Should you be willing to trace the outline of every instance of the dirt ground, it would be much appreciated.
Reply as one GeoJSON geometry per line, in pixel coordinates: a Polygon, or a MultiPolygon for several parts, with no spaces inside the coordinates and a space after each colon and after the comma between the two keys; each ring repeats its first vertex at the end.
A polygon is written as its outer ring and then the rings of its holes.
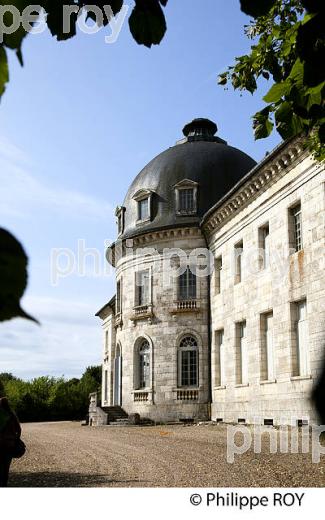
{"type": "MultiPolygon", "coordinates": [[[[227,432],[226,425],[127,427],[81,427],[77,422],[24,424],[22,437],[29,449],[22,459],[13,461],[9,487],[252,487],[320,487],[325,485],[325,455],[317,465],[311,461],[311,454],[270,454],[268,436],[262,441],[262,454],[254,454],[252,450],[236,458],[233,464],[227,463],[227,450],[226,446],[227,432]]],[[[238,437],[238,445],[242,441],[238,437]]]]}

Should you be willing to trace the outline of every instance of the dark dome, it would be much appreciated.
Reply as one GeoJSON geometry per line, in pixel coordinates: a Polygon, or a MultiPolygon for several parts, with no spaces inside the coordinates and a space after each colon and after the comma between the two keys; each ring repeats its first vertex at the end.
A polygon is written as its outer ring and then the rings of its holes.
{"type": "Polygon", "coordinates": [[[164,228],[198,224],[205,213],[233,187],[244,175],[256,165],[255,161],[245,153],[233,147],[227,145],[225,141],[213,136],[217,129],[216,125],[207,119],[197,119],[185,126],[183,131],[186,138],[157,156],[140,172],[131,185],[124,201],[125,215],[124,231],[122,237],[133,236],[141,233],[164,228]],[[173,186],[183,180],[189,180],[198,183],[197,215],[193,216],[180,216],[176,214],[176,207],[175,192],[173,186]],[[152,190],[152,204],[151,221],[137,226],[137,203],[133,195],[142,190],[152,190]]]}

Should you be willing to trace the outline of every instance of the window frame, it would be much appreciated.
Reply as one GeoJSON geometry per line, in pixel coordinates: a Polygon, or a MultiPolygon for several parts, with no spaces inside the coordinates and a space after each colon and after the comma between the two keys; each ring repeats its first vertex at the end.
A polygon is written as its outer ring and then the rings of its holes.
{"type": "Polygon", "coordinates": [[[216,295],[221,293],[222,287],[222,279],[223,263],[223,259],[222,255],[219,255],[219,256],[215,258],[215,270],[214,277],[215,289],[215,293],[216,295]]]}
{"type": "Polygon", "coordinates": [[[138,378],[138,389],[142,390],[150,388],[151,378],[151,354],[150,343],[146,338],[142,338],[142,340],[138,348],[138,371],[139,369],[138,378]]]}
{"type": "Polygon", "coordinates": [[[269,310],[260,314],[260,379],[262,382],[269,381],[275,381],[276,377],[276,358],[275,353],[274,330],[274,319],[273,310],[269,310]],[[272,320],[272,326],[271,330],[268,328],[269,320],[272,320]],[[268,332],[271,332],[271,344],[269,341],[268,332]],[[270,360],[273,363],[270,367],[270,360]]]}
{"type": "Polygon", "coordinates": [[[234,283],[237,284],[241,283],[243,279],[243,262],[244,244],[243,239],[240,239],[234,246],[234,283]]]}
{"type": "Polygon", "coordinates": [[[214,370],[215,376],[215,387],[225,387],[225,366],[226,368],[225,359],[225,339],[224,328],[215,331],[215,372],[214,370]]]}
{"type": "Polygon", "coordinates": [[[149,200],[148,196],[137,201],[138,203],[138,221],[144,221],[148,220],[150,216],[149,207],[149,200]],[[144,203],[146,203],[145,208],[145,212],[143,208],[144,203]]]}
{"type": "Polygon", "coordinates": [[[178,343],[178,353],[177,357],[178,367],[177,371],[178,377],[178,388],[199,388],[199,344],[197,338],[191,333],[187,333],[189,334],[184,334],[178,343]],[[190,340],[194,343],[192,344],[185,345],[186,340],[190,340]],[[193,370],[192,368],[193,362],[194,359],[194,374],[196,378],[192,379],[193,375],[193,370]],[[184,381],[184,366],[185,364],[186,376],[186,381],[184,381]]]}
{"type": "Polygon", "coordinates": [[[116,314],[118,315],[122,313],[122,277],[118,279],[117,278],[116,285],[116,314]]]}
{"type": "Polygon", "coordinates": [[[302,211],[302,207],[301,200],[298,200],[288,208],[288,235],[290,254],[294,254],[302,250],[304,246],[303,243],[303,232],[302,211]],[[299,227],[299,233],[297,228],[299,227]]]}
{"type": "Polygon", "coordinates": [[[193,216],[197,215],[198,207],[198,183],[193,181],[189,179],[184,179],[178,183],[173,186],[175,193],[175,200],[176,216],[193,216]],[[192,209],[182,209],[181,204],[181,198],[180,196],[182,191],[186,191],[191,190],[193,195],[192,202],[193,200],[192,209]]]}
{"type": "Polygon", "coordinates": [[[198,292],[197,287],[198,286],[197,281],[197,276],[191,270],[191,266],[188,264],[186,270],[182,274],[178,276],[177,293],[177,300],[179,301],[196,300],[198,292]],[[194,295],[190,295],[190,291],[191,287],[194,287],[194,295]],[[187,293],[183,296],[182,291],[185,287],[187,293]],[[181,284],[184,279],[186,280],[186,284],[183,286],[181,284]],[[195,280],[195,284],[191,284],[190,279],[195,280]]]}
{"type": "Polygon", "coordinates": [[[249,384],[248,361],[247,335],[247,324],[246,320],[241,320],[240,322],[236,322],[235,326],[236,330],[235,336],[236,348],[236,386],[246,386],[249,384]],[[245,340],[245,343],[242,341],[245,340]]]}
{"type": "Polygon", "coordinates": [[[291,358],[292,370],[291,368],[292,377],[310,377],[310,373],[311,369],[310,365],[311,361],[310,354],[310,348],[308,324],[308,313],[307,298],[304,298],[290,303],[290,312],[292,336],[291,340],[292,344],[291,358]],[[305,345],[301,341],[299,327],[300,323],[304,323],[305,345]],[[300,319],[300,311],[303,307],[304,311],[304,319],[300,319]]]}
{"type": "Polygon", "coordinates": [[[152,298],[151,291],[151,268],[140,270],[135,272],[135,298],[134,307],[140,307],[152,304],[151,303],[152,298]],[[147,296],[146,301],[142,301],[143,294],[142,293],[143,284],[139,284],[139,280],[143,275],[147,281],[147,289],[146,287],[147,296]]]}
{"type": "Polygon", "coordinates": [[[153,191],[148,189],[141,189],[134,194],[132,198],[136,202],[137,206],[136,210],[137,212],[137,216],[136,225],[139,225],[150,222],[152,219],[152,207],[153,191]],[[147,200],[147,213],[144,217],[141,212],[141,204],[147,200]]]}
{"type": "Polygon", "coordinates": [[[259,264],[259,270],[264,270],[270,267],[270,229],[269,222],[267,222],[258,228],[258,236],[259,258],[258,256],[259,264]],[[261,251],[263,252],[261,257],[261,251]]]}

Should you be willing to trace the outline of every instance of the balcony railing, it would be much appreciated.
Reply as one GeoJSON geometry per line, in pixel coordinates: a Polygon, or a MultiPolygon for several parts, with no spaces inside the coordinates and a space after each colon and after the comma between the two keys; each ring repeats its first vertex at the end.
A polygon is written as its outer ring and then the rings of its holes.
{"type": "Polygon", "coordinates": [[[195,299],[190,299],[186,300],[178,300],[174,302],[173,309],[171,310],[172,314],[174,312],[199,312],[200,308],[200,304],[199,300],[195,299]]]}
{"type": "Polygon", "coordinates": [[[177,390],[177,400],[180,401],[198,401],[199,393],[199,391],[195,389],[191,390],[177,390]]]}
{"type": "Polygon", "coordinates": [[[134,395],[134,402],[148,402],[149,400],[149,392],[145,392],[139,391],[141,392],[135,392],[134,395]]]}
{"type": "Polygon", "coordinates": [[[145,304],[147,305],[142,305],[134,307],[133,310],[133,315],[131,319],[134,321],[149,318],[153,316],[153,311],[152,304],[145,304]]]}

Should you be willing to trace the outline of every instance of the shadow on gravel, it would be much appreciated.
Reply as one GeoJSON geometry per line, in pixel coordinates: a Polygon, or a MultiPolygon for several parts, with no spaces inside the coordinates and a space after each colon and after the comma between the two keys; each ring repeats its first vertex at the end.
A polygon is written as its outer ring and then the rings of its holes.
{"type": "Polygon", "coordinates": [[[99,486],[118,487],[141,487],[146,482],[142,482],[139,480],[115,480],[111,479],[106,475],[96,475],[76,473],[53,472],[31,473],[16,473],[12,472],[10,476],[9,481],[9,487],[95,487],[99,486]]]}

